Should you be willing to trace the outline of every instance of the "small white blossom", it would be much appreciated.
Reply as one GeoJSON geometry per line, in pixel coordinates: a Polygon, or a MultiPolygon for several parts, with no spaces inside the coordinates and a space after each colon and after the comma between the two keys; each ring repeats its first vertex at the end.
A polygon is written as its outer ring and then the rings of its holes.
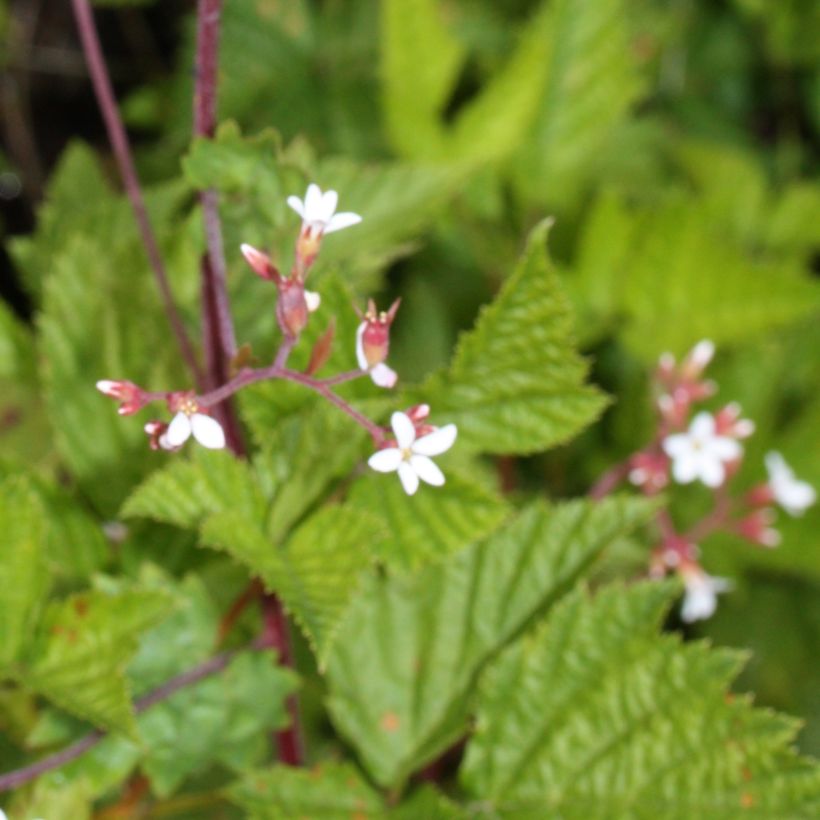
{"type": "Polygon", "coordinates": [[[313,236],[320,236],[326,233],[331,233],[358,224],[362,219],[360,215],[350,212],[335,213],[338,200],[338,193],[334,190],[329,190],[323,193],[317,184],[311,183],[308,187],[304,200],[292,195],[288,197],[287,204],[303,219],[303,231],[307,231],[313,236]]]}
{"type": "Polygon", "coordinates": [[[769,477],[769,486],[776,502],[792,516],[801,516],[816,500],[816,490],[808,483],[797,479],[793,471],[786,462],[780,453],[772,451],[765,456],[765,462],[769,477]]]}
{"type": "Polygon", "coordinates": [[[181,410],[174,416],[167,429],[160,437],[158,442],[163,449],[177,449],[192,435],[203,446],[210,449],[223,449],[226,443],[224,432],[220,424],[213,417],[197,412],[189,413],[181,410]]]}
{"type": "Polygon", "coordinates": [[[687,432],[669,435],[663,441],[663,449],[672,460],[672,472],[676,481],[687,484],[699,478],[706,486],[713,488],[720,486],[724,482],[726,475],[725,464],[738,459],[742,454],[742,446],[732,437],[717,434],[714,416],[706,412],[701,412],[694,417],[687,432]]]}
{"type": "Polygon", "coordinates": [[[381,473],[396,472],[407,495],[413,495],[419,487],[419,479],[433,486],[442,486],[445,482],[445,476],[430,457],[440,455],[451,448],[457,436],[456,424],[449,424],[417,438],[415,424],[405,412],[393,412],[391,419],[391,424],[398,446],[382,449],[372,455],[368,461],[369,467],[381,473]]]}
{"type": "Polygon", "coordinates": [[[717,606],[717,595],[730,589],[731,583],[728,579],[711,576],[697,565],[690,565],[680,571],[685,587],[685,595],[681,610],[681,619],[687,623],[707,619],[713,615],[717,606]]]}

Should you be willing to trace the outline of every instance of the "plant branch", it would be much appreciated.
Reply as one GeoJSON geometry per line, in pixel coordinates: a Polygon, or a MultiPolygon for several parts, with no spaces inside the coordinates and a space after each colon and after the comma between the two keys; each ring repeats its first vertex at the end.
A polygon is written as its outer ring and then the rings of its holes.
{"type": "Polygon", "coordinates": [[[596,500],[602,499],[610,493],[628,476],[630,469],[629,459],[624,462],[617,464],[605,472],[595,483],[588,493],[589,497],[596,500]]]}
{"type": "Polygon", "coordinates": [[[173,299],[168,277],[148,215],[134,163],[126,132],[121,119],[98,36],[89,0],[72,0],[74,15],[95,93],[126,192],[132,207],[145,249],[157,283],[166,313],[182,355],[198,384],[204,384],[203,375],[193,348],[173,299]]]}
{"type": "MultiPolygon", "coordinates": [[[[135,713],[140,714],[158,703],[168,699],[179,691],[219,672],[226,668],[237,655],[245,651],[257,651],[276,647],[266,634],[241,649],[222,652],[187,671],[171,679],[158,688],[139,699],[135,703],[135,713]]],[[[50,771],[60,767],[76,759],[95,746],[108,735],[103,731],[95,730],[69,746],[33,764],[0,775],[0,792],[7,791],[18,787],[50,771]]]]}
{"type": "MultiPolygon", "coordinates": [[[[215,134],[218,78],[218,54],[222,0],[198,0],[196,56],[193,122],[195,137],[211,138],[215,134]]],[[[214,189],[200,192],[208,259],[208,264],[203,264],[203,276],[210,279],[209,284],[214,304],[221,357],[227,362],[235,355],[237,347],[235,333],[227,291],[227,270],[218,205],[218,194],[214,189]]]]}

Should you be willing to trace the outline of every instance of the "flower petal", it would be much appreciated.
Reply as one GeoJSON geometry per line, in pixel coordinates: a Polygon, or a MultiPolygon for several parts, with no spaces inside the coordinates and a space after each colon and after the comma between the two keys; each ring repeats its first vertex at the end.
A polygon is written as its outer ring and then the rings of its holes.
{"type": "Polygon", "coordinates": [[[212,449],[220,449],[224,448],[226,443],[224,432],[220,424],[213,417],[199,413],[195,413],[191,419],[191,425],[194,438],[201,444],[207,448],[212,449]]]}
{"type": "Polygon", "coordinates": [[[662,442],[662,446],[667,455],[671,458],[676,459],[684,456],[692,451],[692,444],[691,439],[688,433],[678,433],[667,436],[662,442]]]}
{"type": "Polygon", "coordinates": [[[398,380],[397,373],[384,363],[380,363],[373,367],[370,373],[372,381],[378,386],[384,388],[393,388],[398,380]]]}
{"type": "Polygon", "coordinates": [[[342,212],[334,215],[329,219],[324,232],[327,234],[358,224],[363,220],[360,215],[350,212],[342,212]]]}
{"type": "Polygon", "coordinates": [[[721,486],[724,482],[726,473],[722,460],[716,456],[710,453],[703,453],[699,461],[699,476],[701,480],[707,487],[714,488],[721,486]]]}
{"type": "Polygon", "coordinates": [[[377,472],[386,473],[398,470],[403,460],[403,454],[400,449],[391,447],[380,450],[373,454],[368,460],[368,465],[377,472]]]}
{"type": "Polygon", "coordinates": [[[306,305],[309,312],[315,312],[320,307],[321,301],[321,295],[316,292],[305,290],[304,295],[306,305]]]}
{"type": "Polygon", "coordinates": [[[429,457],[422,455],[412,455],[409,461],[409,463],[420,479],[433,486],[441,486],[445,483],[445,479],[444,475],[440,469],[429,457]]]}
{"type": "Polygon", "coordinates": [[[311,183],[308,187],[304,202],[304,218],[306,222],[311,222],[321,219],[322,197],[321,189],[315,183],[311,183]]]}
{"type": "Polygon", "coordinates": [[[172,447],[180,447],[190,436],[192,431],[191,422],[188,416],[182,412],[178,412],[171,421],[164,436],[168,444],[172,447]]]}
{"type": "Polygon", "coordinates": [[[417,439],[412,446],[413,453],[419,454],[425,456],[435,456],[443,453],[450,449],[455,441],[457,434],[457,429],[456,425],[451,423],[417,439]]]}
{"type": "Polygon", "coordinates": [[[298,196],[292,195],[287,198],[287,203],[298,215],[304,219],[305,215],[305,208],[302,200],[298,196]]]}
{"type": "Polygon", "coordinates": [[[334,190],[328,190],[323,194],[321,204],[320,214],[317,218],[326,223],[330,222],[336,210],[338,202],[338,193],[334,190]]]}
{"type": "Polygon", "coordinates": [[[677,482],[682,484],[691,483],[699,474],[699,460],[690,452],[682,453],[673,459],[672,466],[672,473],[674,478],[677,482]]]}
{"type": "Polygon", "coordinates": [[[765,457],[765,463],[770,480],[774,482],[785,478],[790,479],[794,477],[794,473],[780,453],[776,451],[769,451],[765,457]]]}
{"type": "Polygon", "coordinates": [[[708,444],[708,450],[721,460],[725,462],[733,461],[741,457],[743,449],[739,442],[732,438],[725,436],[717,436],[708,444]]]}
{"type": "Polygon", "coordinates": [[[713,436],[715,431],[715,420],[711,413],[703,411],[695,416],[690,425],[689,431],[692,436],[698,438],[709,438],[713,436]]]}
{"type": "Polygon", "coordinates": [[[417,491],[419,484],[419,478],[416,472],[407,461],[402,461],[398,468],[398,474],[404,490],[409,495],[413,495],[417,491]]]}
{"type": "Polygon", "coordinates": [[[391,426],[396,437],[399,448],[404,449],[410,447],[414,442],[416,438],[415,426],[411,420],[405,413],[396,411],[391,415],[391,426]]]}
{"type": "Polygon", "coordinates": [[[362,322],[358,327],[356,333],[356,352],[357,362],[360,368],[365,371],[369,369],[369,365],[364,352],[362,338],[367,326],[367,322],[362,322]]]}
{"type": "Polygon", "coordinates": [[[789,514],[793,516],[800,516],[810,507],[816,502],[817,494],[813,486],[806,482],[794,480],[788,486],[781,489],[780,494],[776,493],[776,499],[789,514]]]}

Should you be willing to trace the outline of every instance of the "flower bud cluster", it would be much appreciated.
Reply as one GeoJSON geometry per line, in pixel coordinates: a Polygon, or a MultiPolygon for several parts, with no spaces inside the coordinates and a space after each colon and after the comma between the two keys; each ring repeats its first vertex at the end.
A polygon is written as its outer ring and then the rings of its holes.
{"type": "Polygon", "coordinates": [[[710,577],[700,564],[699,541],[718,530],[735,534],[760,547],[775,548],[780,542],[780,534],[773,526],[776,520],[775,503],[791,515],[800,515],[817,500],[814,488],[797,479],[779,452],[766,455],[768,479],[739,498],[732,498],[729,485],[738,473],[744,454],[742,442],[754,433],[754,423],[741,417],[741,407],[733,401],[714,412],[697,409],[696,405],[718,392],[715,382],[703,377],[716,349],[709,340],[698,343],[679,365],[670,353],[660,357],[653,379],[658,417],[656,434],[647,446],[630,456],[621,473],[646,495],[655,495],[671,484],[703,484],[713,495],[714,511],[684,533],[678,533],[668,512],[662,509],[658,519],[660,540],[650,556],[649,572],[654,578],[675,572],[684,582],[686,593],[681,615],[685,622],[710,617],[716,608],[717,594],[730,588],[728,580],[710,577]]]}
{"type": "Polygon", "coordinates": [[[226,436],[220,423],[211,413],[222,401],[248,384],[268,378],[280,378],[296,382],[316,391],[335,404],[368,430],[379,448],[367,462],[377,472],[397,472],[403,488],[410,496],[418,490],[419,480],[437,487],[444,483],[444,476],[430,457],[442,454],[452,446],[456,437],[456,425],[449,424],[439,429],[426,422],[431,409],[426,405],[418,405],[392,415],[390,428],[381,428],[355,410],[330,389],[333,385],[367,374],[378,387],[393,388],[399,377],[386,363],[390,347],[390,331],[400,304],[399,298],[385,311],[379,311],[371,298],[364,312],[356,311],[360,320],[355,336],[355,353],[358,370],[321,380],[312,375],[327,361],[334,338],[333,323],[317,344],[307,370],[303,373],[287,369],[287,357],[307,326],[311,314],[320,308],[321,296],[305,288],[308,275],[319,254],[325,235],[358,224],[362,219],[358,214],[347,212],[337,213],[338,195],[333,189],[323,192],[316,184],[309,184],[304,200],[289,196],[286,203],[303,219],[296,242],[294,265],[288,275],[283,275],[269,256],[251,245],[241,244],[241,251],[252,272],[277,286],[276,319],[284,340],[272,365],[266,368],[254,369],[245,366],[247,358],[235,365],[239,371],[231,380],[202,395],[189,391],[158,393],[148,391],[128,381],[100,380],[96,386],[103,394],[120,402],[118,412],[122,415],[133,414],[151,402],[164,400],[171,415],[170,421],[152,420],[143,426],[151,449],[176,451],[191,437],[208,449],[220,449],[226,447],[226,436]]]}

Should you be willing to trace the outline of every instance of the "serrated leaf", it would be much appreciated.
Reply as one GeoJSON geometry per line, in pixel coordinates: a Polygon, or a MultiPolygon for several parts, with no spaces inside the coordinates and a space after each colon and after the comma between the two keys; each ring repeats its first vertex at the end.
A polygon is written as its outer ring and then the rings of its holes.
{"type": "Polygon", "coordinates": [[[322,664],[349,603],[358,590],[364,570],[371,564],[370,541],[379,537],[378,521],[365,513],[349,507],[327,506],[307,519],[282,545],[278,545],[260,531],[253,529],[237,515],[228,512],[207,518],[202,529],[203,540],[210,545],[223,549],[247,565],[262,578],[269,589],[275,591],[298,622],[322,664]]]}
{"type": "Polygon", "coordinates": [[[640,500],[611,499],[600,504],[572,503],[550,510],[536,504],[484,543],[457,553],[441,564],[430,566],[412,576],[370,577],[342,624],[328,659],[329,709],[340,732],[352,743],[374,780],[383,786],[400,787],[410,774],[455,740],[464,730],[468,698],[476,675],[489,658],[514,636],[537,614],[557,598],[607,545],[646,518],[650,509],[640,500]]]}
{"type": "Polygon", "coordinates": [[[510,506],[499,496],[464,478],[448,472],[446,484],[440,488],[408,497],[396,477],[370,473],[355,483],[350,494],[350,503],[380,520],[383,538],[371,540],[374,556],[393,569],[412,569],[433,561],[444,560],[452,553],[479,541],[495,530],[511,512],[510,506]]]}
{"type": "Polygon", "coordinates": [[[20,675],[21,682],[28,688],[44,696],[63,709],[106,730],[114,729],[133,734],[135,726],[124,669],[136,649],[138,634],[166,617],[174,603],[168,594],[154,590],[133,589],[114,595],[93,591],[74,595],[63,602],[51,604],[45,614],[36,641],[29,649],[27,665],[20,675]]]}
{"type": "Polygon", "coordinates": [[[43,510],[30,484],[21,478],[11,478],[0,484],[0,526],[3,536],[0,546],[0,671],[17,662],[23,648],[27,646],[35,628],[42,598],[48,585],[48,577],[44,560],[44,548],[45,532],[43,510]]]}
{"type": "Polygon", "coordinates": [[[570,309],[546,255],[545,243],[549,225],[544,223],[532,232],[522,260],[493,303],[482,310],[474,329],[462,337],[449,371],[433,376],[421,392],[442,417],[459,425],[459,445],[490,453],[533,453],[566,440],[595,419],[606,404],[600,391],[584,383],[588,366],[573,349],[570,309]]]}
{"type": "Polygon", "coordinates": [[[197,529],[204,517],[227,509],[254,522],[263,521],[265,502],[251,469],[247,463],[227,451],[207,451],[197,447],[189,461],[179,458],[173,460],[161,470],[156,471],[131,494],[120,512],[124,517],[143,517],[189,529],[197,529]]]}
{"type": "Polygon", "coordinates": [[[310,770],[279,766],[246,774],[241,781],[229,788],[228,793],[230,800],[246,812],[249,820],[289,820],[296,817],[312,820],[348,820],[352,817],[373,820],[384,816],[385,806],[379,794],[365,782],[355,768],[348,764],[327,763],[310,770]]]}
{"type": "Polygon", "coordinates": [[[488,804],[498,816],[529,817],[694,817],[735,818],[747,810],[760,817],[801,817],[820,795],[820,772],[800,763],[787,748],[796,728],[794,722],[763,711],[752,710],[745,699],[726,700],[724,690],[739,668],[739,655],[725,650],[711,651],[703,645],[682,645],[675,636],[657,636],[658,625],[675,589],[668,586],[646,583],[629,588],[611,586],[591,600],[582,591],[572,595],[556,608],[545,625],[506,653],[488,672],[479,689],[477,726],[466,752],[461,779],[470,793],[488,804]]]}

